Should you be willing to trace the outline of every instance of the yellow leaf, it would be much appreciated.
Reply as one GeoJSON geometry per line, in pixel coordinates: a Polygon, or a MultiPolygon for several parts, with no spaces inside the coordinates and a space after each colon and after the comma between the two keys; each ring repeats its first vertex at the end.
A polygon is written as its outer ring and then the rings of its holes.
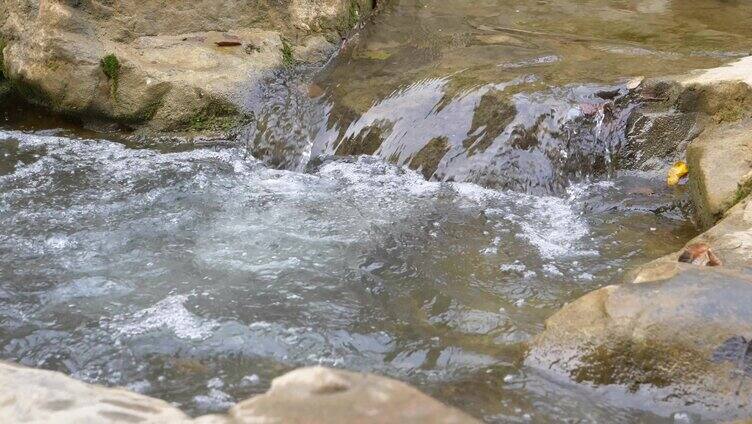
{"type": "Polygon", "coordinates": [[[667,184],[670,186],[674,186],[678,184],[680,180],[684,177],[689,173],[689,169],[686,163],[682,161],[679,161],[672,166],[669,170],[667,180],[667,184]]]}

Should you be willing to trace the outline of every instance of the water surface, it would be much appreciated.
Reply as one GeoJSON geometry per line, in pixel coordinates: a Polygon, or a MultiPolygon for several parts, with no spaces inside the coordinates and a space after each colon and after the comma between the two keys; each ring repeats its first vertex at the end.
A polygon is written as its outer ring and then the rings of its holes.
{"type": "Polygon", "coordinates": [[[298,365],[319,364],[380,373],[403,379],[491,421],[532,414],[544,420],[556,416],[578,418],[584,409],[595,416],[632,415],[549,383],[520,367],[524,342],[542,329],[543,320],[566,301],[607,282],[618,280],[625,268],[673,250],[694,231],[671,206],[675,195],[656,186],[654,195],[643,194],[650,181],[637,174],[571,185],[564,196],[544,196],[485,189],[473,184],[428,182],[418,173],[368,157],[325,161],[309,173],[274,170],[255,160],[244,160],[241,149],[202,149],[176,153],[129,149],[119,143],[7,131],[0,133],[2,175],[0,179],[0,216],[5,230],[0,235],[0,345],[3,358],[38,367],[59,370],[88,381],[125,386],[169,400],[194,413],[219,410],[267,387],[271,378],[298,365]]]}

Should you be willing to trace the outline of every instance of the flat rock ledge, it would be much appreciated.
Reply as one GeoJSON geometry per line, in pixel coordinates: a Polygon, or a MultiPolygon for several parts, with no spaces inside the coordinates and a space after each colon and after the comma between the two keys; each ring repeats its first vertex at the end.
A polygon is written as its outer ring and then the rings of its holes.
{"type": "Polygon", "coordinates": [[[448,407],[404,383],[378,376],[317,367],[304,368],[293,371],[274,380],[268,392],[241,402],[234,406],[224,415],[206,415],[193,419],[167,402],[118,388],[108,388],[85,383],[57,372],[36,369],[0,362],[0,415],[2,422],[25,423],[214,423],[218,424],[251,423],[347,424],[354,423],[441,423],[450,424],[479,423],[475,419],[453,408],[448,407]]]}

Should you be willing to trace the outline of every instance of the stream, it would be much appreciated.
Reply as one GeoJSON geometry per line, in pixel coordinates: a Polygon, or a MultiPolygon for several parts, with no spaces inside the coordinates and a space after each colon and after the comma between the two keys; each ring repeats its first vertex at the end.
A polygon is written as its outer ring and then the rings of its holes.
{"type": "Polygon", "coordinates": [[[598,287],[621,282],[627,270],[680,248],[698,232],[690,219],[684,190],[665,187],[665,169],[635,170],[623,165],[634,102],[627,87],[634,77],[668,75],[719,65],[752,50],[752,20],[752,3],[718,0],[528,1],[393,0],[314,77],[272,76],[254,122],[235,143],[176,145],[135,143],[126,136],[72,126],[36,110],[6,111],[0,131],[0,359],[60,371],[86,381],[131,389],[170,401],[192,415],[227,410],[233,403],[267,390],[272,379],[299,366],[318,364],[385,375],[402,380],[487,422],[647,422],[699,422],[703,419],[593,387],[551,381],[522,365],[526,343],[543,329],[545,319],[567,303],[598,287]]]}

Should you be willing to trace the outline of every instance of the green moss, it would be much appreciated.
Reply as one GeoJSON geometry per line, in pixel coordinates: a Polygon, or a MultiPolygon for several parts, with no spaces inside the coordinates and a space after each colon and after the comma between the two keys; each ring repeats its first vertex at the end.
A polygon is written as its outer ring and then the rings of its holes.
{"type": "Polygon", "coordinates": [[[735,122],[743,118],[745,114],[745,110],[741,104],[730,101],[721,105],[714,117],[717,123],[726,123],[735,122]]]}
{"type": "Polygon", "coordinates": [[[109,54],[100,60],[100,65],[104,73],[111,82],[111,93],[115,98],[117,91],[118,85],[121,65],[117,57],[113,54],[109,54]]]}
{"type": "Polygon", "coordinates": [[[385,134],[383,129],[376,124],[376,125],[366,127],[361,130],[359,134],[346,138],[340,143],[335,152],[338,155],[373,155],[383,142],[385,134]]]}
{"type": "Polygon", "coordinates": [[[347,33],[355,27],[358,23],[360,19],[360,5],[357,0],[350,0],[348,6],[347,13],[341,16],[336,20],[335,25],[335,29],[341,34],[347,33]]]}
{"type": "Polygon", "coordinates": [[[495,90],[491,90],[482,96],[480,101],[474,112],[470,131],[467,134],[474,134],[463,141],[463,145],[468,151],[468,156],[471,156],[478,152],[484,152],[491,146],[493,142],[513,121],[517,114],[516,107],[505,93],[495,90]]]}
{"type": "Polygon", "coordinates": [[[192,118],[189,123],[188,128],[192,132],[215,131],[227,131],[233,128],[238,122],[237,118],[232,116],[211,116],[199,115],[192,118]]]}
{"type": "Polygon", "coordinates": [[[749,196],[752,191],[752,178],[739,182],[738,186],[735,192],[733,197],[724,206],[724,212],[731,208],[741,201],[749,196]]]}
{"type": "Polygon", "coordinates": [[[283,65],[287,68],[293,67],[296,63],[292,47],[287,40],[283,40],[282,43],[282,50],[281,48],[283,65]]]}
{"type": "Polygon", "coordinates": [[[371,60],[382,61],[387,59],[391,57],[391,53],[383,50],[367,50],[354,56],[358,58],[362,58],[371,60]]]}

